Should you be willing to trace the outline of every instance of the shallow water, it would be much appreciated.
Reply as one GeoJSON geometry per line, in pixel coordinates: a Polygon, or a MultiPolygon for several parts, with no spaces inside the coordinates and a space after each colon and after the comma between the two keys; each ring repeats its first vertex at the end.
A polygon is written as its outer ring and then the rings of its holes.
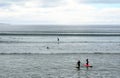
{"type": "Polygon", "coordinates": [[[16,55],[12,54],[14,55],[0,55],[0,78],[119,78],[120,76],[120,54],[45,54],[29,54],[25,55],[25,54],[20,55],[16,55]],[[85,59],[88,58],[90,62],[90,64],[94,67],[87,70],[83,65],[85,63],[85,59]],[[78,70],[74,67],[76,67],[76,63],[78,59],[80,59],[82,63],[80,70],[78,70]]]}

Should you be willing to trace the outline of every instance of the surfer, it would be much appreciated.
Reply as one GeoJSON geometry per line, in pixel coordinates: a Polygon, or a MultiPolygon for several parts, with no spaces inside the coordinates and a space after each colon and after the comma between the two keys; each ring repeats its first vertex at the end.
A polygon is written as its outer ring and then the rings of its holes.
{"type": "Polygon", "coordinates": [[[81,64],[80,60],[78,60],[77,65],[76,69],[77,68],[80,69],[80,62],[81,64]]]}
{"type": "Polygon", "coordinates": [[[90,68],[94,67],[89,64],[89,60],[87,58],[86,60],[86,64],[84,65],[88,70],[88,67],[92,67],[90,68]]]}
{"type": "Polygon", "coordinates": [[[59,42],[59,38],[57,38],[58,43],[59,42]]]}
{"type": "Polygon", "coordinates": [[[85,65],[88,70],[88,67],[92,67],[90,68],[94,67],[90,65],[88,59],[86,59],[86,64],[85,65]]]}
{"type": "Polygon", "coordinates": [[[49,49],[48,45],[46,48],[47,49],[49,49]]]}
{"type": "Polygon", "coordinates": [[[89,62],[87,58],[86,60],[86,65],[85,65],[88,70],[89,64],[89,62]]]}
{"type": "Polygon", "coordinates": [[[86,60],[86,64],[88,67],[89,63],[88,59],[86,59],[86,60]]]}
{"type": "Polygon", "coordinates": [[[59,38],[57,38],[58,43],[59,45],[59,38]]]}

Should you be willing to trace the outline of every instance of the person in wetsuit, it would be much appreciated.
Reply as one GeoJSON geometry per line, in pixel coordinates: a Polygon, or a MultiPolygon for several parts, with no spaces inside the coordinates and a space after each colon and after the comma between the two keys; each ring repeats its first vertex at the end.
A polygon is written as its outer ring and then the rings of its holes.
{"type": "Polygon", "coordinates": [[[77,68],[80,69],[80,63],[81,63],[79,59],[77,63],[77,68]]]}
{"type": "Polygon", "coordinates": [[[86,61],[86,65],[89,65],[89,62],[87,58],[86,61]]]}
{"type": "Polygon", "coordinates": [[[58,43],[59,42],[59,38],[57,38],[58,43]]]}
{"type": "Polygon", "coordinates": [[[86,59],[86,67],[88,70],[89,63],[88,59],[86,59]]]}
{"type": "Polygon", "coordinates": [[[59,38],[57,38],[57,41],[59,45],[59,38]]]}

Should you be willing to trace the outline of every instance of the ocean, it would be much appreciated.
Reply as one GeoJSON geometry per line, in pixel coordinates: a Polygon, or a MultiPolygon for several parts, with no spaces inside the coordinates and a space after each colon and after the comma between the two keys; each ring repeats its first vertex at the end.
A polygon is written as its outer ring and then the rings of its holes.
{"type": "Polygon", "coordinates": [[[7,53],[38,53],[48,54],[49,52],[49,54],[54,53],[119,53],[120,49],[120,36],[52,36],[50,35],[46,36],[36,35],[38,36],[30,35],[19,35],[21,36],[17,35],[4,35],[0,36],[0,53],[4,54],[7,53]],[[57,38],[59,38],[59,42],[58,43],[57,38]],[[49,49],[46,48],[49,47],[49,49]]]}
{"type": "Polygon", "coordinates": [[[0,55],[0,78],[119,78],[120,76],[120,55],[118,54],[24,54],[20,55],[16,54],[17,55],[11,54],[13,55],[0,55]],[[90,63],[93,67],[88,69],[86,69],[83,65],[86,61],[85,62],[86,58],[88,58],[90,63]],[[80,70],[78,70],[74,67],[76,67],[76,62],[79,60],[82,62],[80,70]]]}
{"type": "Polygon", "coordinates": [[[78,28],[78,30],[70,28],[70,29],[64,28],[66,29],[58,29],[54,28],[45,31],[46,28],[43,28],[44,31],[42,31],[42,27],[40,31],[31,31],[32,29],[37,30],[32,28],[29,31],[24,29],[24,31],[1,31],[0,34],[0,78],[119,78],[120,76],[120,36],[119,29],[111,28],[98,28],[94,30],[90,28],[87,29],[83,28],[82,29],[78,28]],[[92,68],[86,69],[83,64],[85,64],[88,57],[90,64],[94,67],[92,68]],[[81,62],[81,66],[80,70],[78,70],[74,67],[76,67],[76,63],[79,59],[81,62]],[[84,32],[79,30],[85,30],[84,32]],[[98,32],[95,31],[97,30],[98,32]],[[58,40],[59,37],[59,42],[58,40]]]}

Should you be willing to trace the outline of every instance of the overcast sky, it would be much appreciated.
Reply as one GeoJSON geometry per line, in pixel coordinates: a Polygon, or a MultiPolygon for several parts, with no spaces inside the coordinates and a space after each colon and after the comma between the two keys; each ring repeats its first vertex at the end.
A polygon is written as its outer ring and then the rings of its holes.
{"type": "Polygon", "coordinates": [[[48,24],[54,24],[71,25],[96,24],[120,24],[120,0],[0,0],[0,23],[17,24],[48,24]]]}

